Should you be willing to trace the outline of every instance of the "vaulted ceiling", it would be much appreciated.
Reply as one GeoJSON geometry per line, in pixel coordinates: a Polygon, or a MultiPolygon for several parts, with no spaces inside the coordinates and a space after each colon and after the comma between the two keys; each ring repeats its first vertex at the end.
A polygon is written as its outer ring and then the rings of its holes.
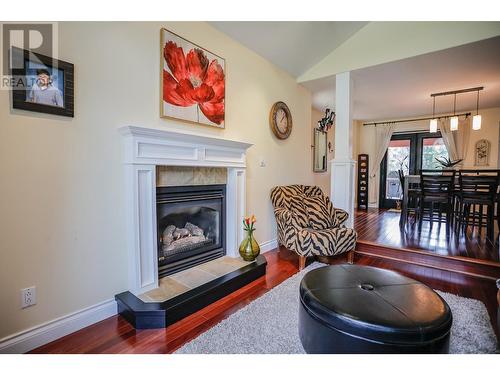
{"type": "Polygon", "coordinates": [[[298,21],[296,22],[210,22],[210,24],[221,31],[286,71],[296,78],[312,67],[368,23],[366,22],[318,22],[298,21]]]}

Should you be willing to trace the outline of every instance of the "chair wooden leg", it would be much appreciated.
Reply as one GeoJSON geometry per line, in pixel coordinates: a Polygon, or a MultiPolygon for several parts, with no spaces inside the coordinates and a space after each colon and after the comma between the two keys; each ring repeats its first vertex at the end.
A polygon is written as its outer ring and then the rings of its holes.
{"type": "Polygon", "coordinates": [[[487,236],[493,243],[494,241],[494,213],[493,206],[488,205],[487,208],[487,231],[486,229],[487,236]]]}
{"type": "MultiPolygon", "coordinates": [[[[497,227],[500,232],[500,204],[497,200],[497,202],[495,202],[496,208],[494,212],[495,212],[497,223],[497,227]]],[[[500,303],[499,304],[500,306],[500,303]]]]}
{"type": "Polygon", "coordinates": [[[349,264],[353,264],[354,260],[354,250],[352,250],[347,253],[347,261],[349,264]]]}
{"type": "Polygon", "coordinates": [[[304,256],[299,256],[299,271],[303,270],[305,267],[306,261],[306,257],[304,256]]]}
{"type": "Polygon", "coordinates": [[[421,229],[423,220],[424,212],[424,207],[425,201],[422,199],[420,202],[418,218],[418,230],[420,233],[421,229]]]}

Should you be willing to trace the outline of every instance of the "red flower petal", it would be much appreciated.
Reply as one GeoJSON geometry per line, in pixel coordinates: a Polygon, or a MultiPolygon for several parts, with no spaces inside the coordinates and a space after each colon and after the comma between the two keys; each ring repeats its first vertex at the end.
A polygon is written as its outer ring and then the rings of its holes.
{"type": "Polygon", "coordinates": [[[192,101],[192,103],[200,103],[209,102],[214,96],[214,92],[212,88],[204,84],[197,88],[193,87],[191,81],[186,79],[187,80],[181,80],[177,89],[178,93],[183,97],[192,101]]]}
{"type": "Polygon", "coordinates": [[[181,90],[177,82],[167,70],[163,70],[163,100],[173,105],[177,106],[188,107],[196,103],[190,98],[190,96],[185,94],[185,90],[181,90]]]}
{"type": "Polygon", "coordinates": [[[189,77],[193,83],[193,80],[197,81],[201,84],[204,80],[207,73],[207,69],[209,65],[209,61],[201,49],[195,48],[190,50],[186,56],[187,68],[189,72],[189,77]]]}
{"type": "Polygon", "coordinates": [[[214,91],[214,96],[212,100],[210,101],[215,102],[220,102],[224,100],[225,96],[225,81],[223,80],[221,81],[220,81],[216,84],[212,86],[212,90],[214,91]]]}
{"type": "Polygon", "coordinates": [[[189,75],[186,61],[182,47],[178,47],[176,43],[170,41],[165,44],[164,50],[164,57],[170,70],[177,81],[189,78],[189,75]]]}
{"type": "Polygon", "coordinates": [[[224,106],[224,101],[220,102],[212,102],[200,103],[199,106],[204,115],[211,121],[215,123],[220,125],[224,120],[225,109],[224,106]]]}
{"type": "Polygon", "coordinates": [[[214,98],[215,94],[213,89],[209,86],[205,84],[203,84],[199,87],[194,89],[191,95],[191,99],[192,99],[199,103],[203,103],[211,101],[214,98]]]}
{"type": "Polygon", "coordinates": [[[215,95],[212,101],[216,101],[219,102],[223,100],[225,96],[225,79],[224,72],[222,68],[217,61],[218,60],[213,60],[210,65],[207,72],[207,76],[204,82],[208,85],[211,86],[214,91],[215,95]]]}
{"type": "Polygon", "coordinates": [[[214,59],[210,64],[207,71],[207,75],[205,81],[205,83],[211,86],[215,84],[220,81],[224,81],[224,72],[218,61],[214,59]]]}

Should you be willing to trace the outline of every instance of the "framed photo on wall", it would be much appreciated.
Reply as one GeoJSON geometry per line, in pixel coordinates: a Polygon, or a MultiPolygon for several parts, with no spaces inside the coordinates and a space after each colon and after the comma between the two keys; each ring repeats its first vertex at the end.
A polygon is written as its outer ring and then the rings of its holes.
{"type": "Polygon", "coordinates": [[[74,117],[74,65],[70,63],[14,47],[11,51],[14,63],[12,65],[20,68],[12,69],[11,74],[15,79],[15,84],[12,88],[13,109],[17,109],[70,117],[74,117]]]}
{"type": "Polygon", "coordinates": [[[163,28],[161,28],[161,117],[167,117],[221,128],[225,128],[225,60],[221,57],[163,28]]]}

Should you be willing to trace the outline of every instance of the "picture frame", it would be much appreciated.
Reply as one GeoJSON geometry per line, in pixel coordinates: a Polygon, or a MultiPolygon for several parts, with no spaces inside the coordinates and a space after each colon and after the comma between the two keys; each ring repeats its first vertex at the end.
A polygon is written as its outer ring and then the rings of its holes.
{"type": "Polygon", "coordinates": [[[327,172],[327,158],[328,154],[327,145],[327,132],[321,130],[315,127],[314,132],[314,143],[313,148],[314,152],[313,163],[313,172],[318,173],[327,172]]]}
{"type": "Polygon", "coordinates": [[[487,139],[481,139],[476,142],[475,147],[475,161],[474,166],[489,166],[489,160],[491,144],[487,139]]]}
{"type": "Polygon", "coordinates": [[[226,66],[225,59],[194,43],[162,27],[160,33],[160,117],[167,118],[224,129],[225,125],[225,100],[226,66]]]}
{"type": "Polygon", "coordinates": [[[11,50],[13,65],[20,68],[11,68],[11,74],[16,84],[12,88],[12,107],[16,109],[68,117],[74,117],[74,65],[68,62],[56,59],[19,48],[13,47],[11,50]]]}

